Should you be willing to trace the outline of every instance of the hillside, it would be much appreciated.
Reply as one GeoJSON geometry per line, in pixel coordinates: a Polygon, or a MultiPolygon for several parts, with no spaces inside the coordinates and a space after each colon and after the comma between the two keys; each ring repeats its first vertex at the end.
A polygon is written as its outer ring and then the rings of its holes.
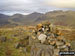
{"type": "Polygon", "coordinates": [[[33,23],[39,16],[43,15],[43,14],[35,12],[33,13],[32,13],[28,15],[16,14],[15,14],[11,16],[6,15],[2,14],[0,14],[0,26],[5,25],[3,26],[10,25],[8,26],[13,25],[29,25],[33,24],[33,23]]]}
{"type": "Polygon", "coordinates": [[[51,11],[53,12],[48,12],[44,15],[38,18],[35,22],[44,21],[48,20],[49,21],[54,24],[59,25],[70,26],[75,27],[75,11],[51,11]]]}
{"type": "Polygon", "coordinates": [[[8,15],[0,14],[0,25],[8,24],[9,22],[8,23],[9,17],[8,15]]]}
{"type": "Polygon", "coordinates": [[[11,16],[12,21],[11,19],[11,21],[19,23],[23,25],[29,25],[33,24],[33,23],[39,16],[43,15],[43,14],[35,12],[33,13],[32,13],[28,15],[14,14],[16,15],[11,16]]]}
{"type": "Polygon", "coordinates": [[[8,27],[17,26],[19,24],[15,23],[13,23],[9,20],[13,20],[10,18],[12,17],[7,15],[1,14],[0,15],[0,27],[8,27]]]}
{"type": "Polygon", "coordinates": [[[14,16],[9,16],[1,14],[0,15],[0,25],[7,25],[5,24],[13,25],[17,24],[18,25],[35,25],[43,21],[49,21],[54,24],[57,25],[67,26],[74,27],[75,29],[75,11],[64,11],[58,10],[60,11],[51,11],[44,14],[35,12],[28,15],[16,14],[12,15],[14,16]]]}

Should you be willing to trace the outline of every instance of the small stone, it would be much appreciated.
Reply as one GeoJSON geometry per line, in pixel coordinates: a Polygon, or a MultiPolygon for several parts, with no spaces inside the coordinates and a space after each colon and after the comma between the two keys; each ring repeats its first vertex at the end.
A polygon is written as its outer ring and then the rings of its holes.
{"type": "Polygon", "coordinates": [[[57,46],[64,45],[64,42],[58,41],[56,41],[56,44],[57,46]]]}
{"type": "Polygon", "coordinates": [[[54,49],[54,56],[58,56],[59,55],[60,49],[54,49]]]}
{"type": "Polygon", "coordinates": [[[38,36],[38,40],[41,40],[41,43],[44,43],[46,39],[47,36],[45,34],[41,34],[38,36]]]}
{"type": "Polygon", "coordinates": [[[33,39],[36,39],[36,37],[32,36],[33,39]]]}

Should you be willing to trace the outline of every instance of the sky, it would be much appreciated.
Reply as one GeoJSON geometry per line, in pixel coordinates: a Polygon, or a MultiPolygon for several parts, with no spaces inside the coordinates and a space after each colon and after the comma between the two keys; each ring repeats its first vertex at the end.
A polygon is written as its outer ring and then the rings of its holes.
{"type": "Polygon", "coordinates": [[[37,12],[44,13],[49,11],[58,10],[75,10],[75,0],[1,0],[0,3],[0,13],[11,15],[17,13],[24,14],[28,14],[33,12],[37,12]]]}

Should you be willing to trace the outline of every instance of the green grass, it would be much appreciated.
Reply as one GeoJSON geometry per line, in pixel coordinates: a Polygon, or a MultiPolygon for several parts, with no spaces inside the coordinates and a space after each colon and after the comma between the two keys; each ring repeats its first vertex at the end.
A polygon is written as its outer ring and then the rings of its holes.
{"type": "Polygon", "coordinates": [[[5,30],[0,30],[0,38],[2,38],[2,36],[7,38],[7,41],[5,42],[0,42],[0,56],[25,56],[25,55],[29,56],[30,54],[29,55],[30,51],[30,47],[29,46],[27,47],[26,45],[27,50],[27,54],[26,54],[22,51],[24,50],[20,48],[18,49],[15,48],[16,43],[18,43],[23,42],[21,41],[25,42],[22,44],[24,44],[29,40],[24,40],[24,39],[28,34],[29,33],[24,30],[16,29],[18,30],[7,30],[9,31],[5,30]],[[21,40],[22,38],[22,41],[21,40]]]}
{"type": "MultiPolygon", "coordinates": [[[[29,42],[29,40],[25,38],[29,35],[30,35],[29,31],[28,33],[27,30],[20,29],[16,29],[8,30],[4,29],[6,30],[0,30],[0,39],[1,41],[2,36],[7,38],[7,41],[3,42],[0,41],[0,52],[0,56],[30,56],[30,55],[31,45],[30,47],[27,43],[29,42]],[[21,44],[26,46],[18,49],[17,48],[16,50],[15,45],[18,43],[22,43],[21,44]],[[26,48],[26,52],[22,51],[25,49],[23,48],[26,48]]],[[[72,50],[75,50],[75,44],[74,46],[75,40],[74,40],[73,41],[69,39],[73,37],[74,39],[75,36],[74,34],[75,32],[72,33],[71,31],[71,33],[69,32],[64,31],[62,32],[66,35],[63,36],[68,37],[67,42],[68,40],[71,44],[72,48],[72,50]],[[65,34],[68,33],[67,35],[65,34]],[[69,37],[69,35],[70,35],[70,36],[69,37]],[[73,35],[73,36],[72,37],[72,35],[73,35]]]]}

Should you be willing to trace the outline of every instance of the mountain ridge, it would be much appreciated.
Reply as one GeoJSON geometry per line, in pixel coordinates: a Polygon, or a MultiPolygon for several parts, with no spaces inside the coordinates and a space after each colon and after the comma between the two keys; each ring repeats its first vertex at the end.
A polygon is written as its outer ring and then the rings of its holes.
{"type": "MultiPolygon", "coordinates": [[[[35,12],[28,15],[22,15],[22,14],[15,14],[11,16],[5,15],[2,14],[2,15],[0,14],[0,25],[6,22],[9,22],[9,23],[7,23],[7,24],[34,25],[43,21],[50,21],[52,23],[56,25],[72,26],[72,27],[75,27],[75,22],[74,21],[75,21],[75,11],[62,11],[62,10],[59,10],[59,11],[51,11],[44,14],[41,13],[35,12]],[[3,23],[1,23],[4,20],[4,22],[3,23]],[[1,21],[1,19],[3,20],[1,21]],[[10,23],[13,22],[13,23],[10,23]],[[5,20],[5,19],[7,19],[5,20]],[[2,16],[3,15],[3,16],[2,16]],[[3,19],[2,18],[3,18],[3,19]]],[[[4,24],[5,26],[6,24],[4,24]]]]}

